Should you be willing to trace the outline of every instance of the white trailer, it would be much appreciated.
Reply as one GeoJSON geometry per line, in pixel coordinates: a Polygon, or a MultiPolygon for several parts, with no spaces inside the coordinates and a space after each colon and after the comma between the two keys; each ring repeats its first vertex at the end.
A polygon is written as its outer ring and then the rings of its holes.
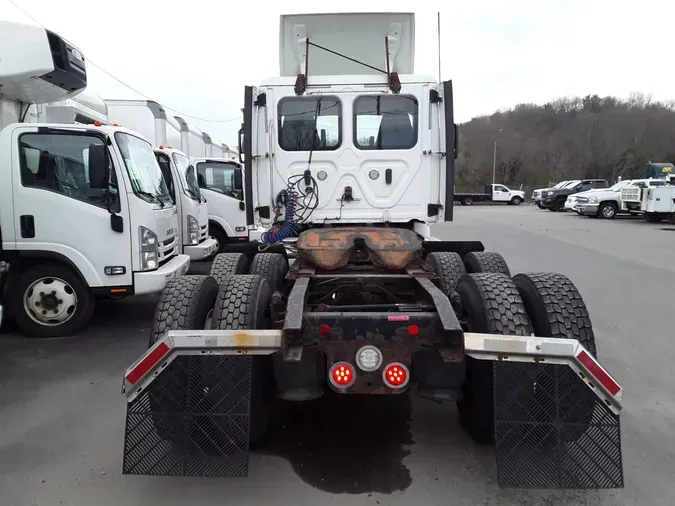
{"type": "Polygon", "coordinates": [[[646,221],[654,223],[658,223],[664,220],[668,220],[670,224],[675,224],[675,179],[672,184],[664,185],[643,190],[643,195],[642,207],[646,221]]]}
{"type": "Polygon", "coordinates": [[[181,148],[181,138],[180,123],[168,117],[164,108],[156,102],[147,100],[111,100],[105,100],[108,110],[108,117],[110,121],[121,124],[141,133],[154,143],[156,157],[168,186],[168,190],[177,207],[180,224],[181,251],[189,256],[192,261],[204,260],[217,251],[218,243],[208,235],[209,220],[206,198],[201,194],[194,166],[181,148]]]}
{"type": "Polygon", "coordinates": [[[123,390],[128,399],[123,470],[124,474],[246,476],[250,443],[263,438],[278,397],[297,402],[315,400],[329,389],[338,395],[397,395],[412,391],[428,399],[457,403],[460,424],[476,442],[496,445],[498,484],[505,487],[562,488],[618,488],[623,486],[619,417],[623,389],[597,361],[595,339],[587,308],[573,282],[560,273],[512,274],[504,258],[475,241],[433,239],[430,226],[453,220],[454,167],[458,152],[457,126],[454,122],[452,82],[413,72],[415,16],[406,12],[281,16],[281,76],[265,80],[260,87],[245,87],[243,141],[247,225],[267,224],[262,240],[215,256],[210,276],[186,276],[171,283],[158,303],[150,348],[126,370],[123,390]],[[166,320],[165,314],[185,314],[187,318],[166,320]],[[172,296],[177,290],[192,294],[180,300],[172,296]],[[289,266],[290,251],[295,251],[295,261],[289,266]]]}
{"type": "Polygon", "coordinates": [[[179,254],[177,210],[171,200],[150,143],[135,131],[103,124],[43,123],[22,122],[32,104],[48,104],[77,97],[87,85],[85,60],[80,50],[45,28],[0,20],[0,254],[1,268],[0,293],[24,332],[32,336],[49,337],[70,335],[81,329],[91,317],[97,296],[121,296],[160,292],[169,280],[185,273],[189,266],[189,256],[179,254]]]}

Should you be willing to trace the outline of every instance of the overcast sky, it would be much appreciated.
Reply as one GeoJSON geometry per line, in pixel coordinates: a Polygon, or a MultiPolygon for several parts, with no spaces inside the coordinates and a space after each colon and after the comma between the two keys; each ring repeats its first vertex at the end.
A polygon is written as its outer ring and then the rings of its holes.
{"type": "MultiPolygon", "coordinates": [[[[675,4],[663,0],[617,1],[597,0],[475,0],[471,2],[447,2],[454,7],[441,12],[442,79],[454,79],[456,119],[462,121],[522,102],[542,103],[559,96],[592,94],[626,96],[635,90],[651,94],[655,100],[675,99],[675,66],[672,59],[674,42],[669,27],[675,18],[675,4]]],[[[213,138],[236,146],[244,84],[255,85],[266,77],[278,75],[278,32],[280,11],[265,10],[260,2],[239,2],[240,10],[226,8],[227,3],[213,0],[165,1],[125,0],[103,3],[80,0],[13,0],[40,23],[77,45],[88,59],[132,87],[170,109],[192,116],[219,121],[236,118],[228,123],[205,122],[185,117],[189,123],[209,133],[213,138]]],[[[438,74],[436,11],[416,12],[415,73],[438,74]]],[[[89,64],[89,91],[106,98],[144,98],[89,64]]],[[[335,8],[320,9],[330,2],[289,2],[283,13],[330,12],[335,8]]],[[[31,22],[7,0],[0,0],[0,18],[31,22]]],[[[407,11],[412,3],[391,1],[381,8],[391,11],[407,11]]],[[[364,2],[339,1],[340,9],[356,13],[364,2]]]]}

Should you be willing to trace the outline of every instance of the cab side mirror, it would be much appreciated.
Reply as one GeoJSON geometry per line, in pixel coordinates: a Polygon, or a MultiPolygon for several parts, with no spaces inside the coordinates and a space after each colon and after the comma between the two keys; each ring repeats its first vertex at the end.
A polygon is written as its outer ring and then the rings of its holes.
{"type": "Polygon", "coordinates": [[[243,157],[244,149],[244,131],[243,127],[239,129],[238,136],[238,143],[239,159],[240,163],[244,163],[243,157]]]}
{"type": "Polygon", "coordinates": [[[234,172],[234,189],[238,191],[243,190],[243,178],[242,171],[240,168],[236,168],[234,172]]]}
{"type": "Polygon", "coordinates": [[[90,185],[91,189],[108,189],[109,173],[109,156],[105,144],[90,144],[88,151],[88,169],[90,185]]]}

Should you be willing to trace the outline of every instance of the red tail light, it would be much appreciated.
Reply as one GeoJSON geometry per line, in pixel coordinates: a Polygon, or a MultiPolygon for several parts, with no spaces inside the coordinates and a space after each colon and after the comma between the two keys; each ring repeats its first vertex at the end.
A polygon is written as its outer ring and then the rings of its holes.
{"type": "Polygon", "coordinates": [[[410,378],[410,374],[408,368],[401,363],[395,362],[386,366],[383,372],[383,380],[385,384],[391,388],[397,389],[406,386],[410,378]]]}
{"type": "Polygon", "coordinates": [[[339,388],[346,388],[350,386],[354,383],[356,375],[355,372],[355,368],[350,364],[346,362],[338,362],[332,366],[329,372],[329,379],[333,385],[339,388]]]}

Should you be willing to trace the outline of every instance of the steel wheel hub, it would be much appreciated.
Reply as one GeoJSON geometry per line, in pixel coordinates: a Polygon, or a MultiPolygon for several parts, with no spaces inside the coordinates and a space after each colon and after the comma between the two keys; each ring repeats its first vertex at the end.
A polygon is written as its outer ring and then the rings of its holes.
{"type": "Polygon", "coordinates": [[[58,326],[68,321],[75,313],[78,301],[75,291],[67,282],[59,278],[43,277],[33,282],[24,293],[23,301],[25,313],[36,323],[45,326],[58,326]]]}

